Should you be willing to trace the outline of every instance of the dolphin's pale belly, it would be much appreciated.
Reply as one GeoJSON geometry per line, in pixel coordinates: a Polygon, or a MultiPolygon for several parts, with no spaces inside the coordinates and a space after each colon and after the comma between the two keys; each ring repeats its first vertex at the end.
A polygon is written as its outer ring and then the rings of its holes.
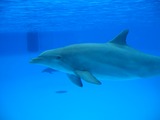
{"type": "Polygon", "coordinates": [[[101,72],[101,74],[99,70],[98,72],[96,71],[92,73],[97,79],[102,80],[129,80],[133,79],[140,78],[137,74],[133,74],[120,69],[112,69],[111,71],[111,68],[109,72],[101,72]]]}
{"type": "Polygon", "coordinates": [[[99,74],[92,74],[99,80],[116,80],[114,81],[123,80],[129,80],[138,79],[141,77],[133,76],[125,76],[127,77],[118,76],[120,77],[116,76],[111,76],[99,74]]]}

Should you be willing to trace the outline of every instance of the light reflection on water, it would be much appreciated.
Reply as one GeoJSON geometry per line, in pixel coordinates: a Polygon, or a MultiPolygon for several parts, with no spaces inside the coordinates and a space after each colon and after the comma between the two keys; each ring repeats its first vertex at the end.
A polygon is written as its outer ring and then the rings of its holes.
{"type": "Polygon", "coordinates": [[[3,0],[0,8],[2,12],[0,14],[1,21],[0,22],[0,31],[22,31],[33,30],[46,31],[69,30],[78,30],[90,28],[103,25],[104,26],[111,24],[134,24],[139,23],[146,24],[159,23],[160,18],[159,2],[157,1],[147,1],[143,0],[131,1],[130,0],[126,1],[111,1],[103,0],[99,1],[99,0],[90,1],[90,0],[86,1],[82,0],[72,1],[73,0],[65,1],[67,0],[61,1],[33,1],[25,0],[21,1],[19,0],[15,1],[3,0]]]}

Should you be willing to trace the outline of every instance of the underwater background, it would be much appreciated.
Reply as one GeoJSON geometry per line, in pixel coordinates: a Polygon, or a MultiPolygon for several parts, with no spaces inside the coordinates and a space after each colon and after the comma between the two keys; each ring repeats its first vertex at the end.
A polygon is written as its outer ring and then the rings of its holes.
{"type": "Polygon", "coordinates": [[[30,64],[29,61],[40,53],[46,50],[65,46],[77,43],[104,43],[112,39],[124,29],[129,29],[127,40],[128,45],[143,52],[154,55],[160,56],[160,1],[158,0],[103,0],[0,0],[0,120],[160,120],[160,77],[156,77],[126,81],[114,81],[110,80],[102,81],[103,85],[99,86],[84,82],[84,87],[80,88],[71,83],[65,74],[55,71],[51,74],[43,72],[44,66],[34,65],[30,64]]]}

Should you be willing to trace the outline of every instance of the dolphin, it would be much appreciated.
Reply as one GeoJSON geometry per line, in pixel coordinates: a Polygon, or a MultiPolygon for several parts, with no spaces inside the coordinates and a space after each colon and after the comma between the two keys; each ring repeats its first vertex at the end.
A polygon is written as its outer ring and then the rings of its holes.
{"type": "Polygon", "coordinates": [[[30,62],[31,63],[41,64],[59,71],[66,73],[71,81],[78,86],[81,87],[83,86],[82,81],[83,80],[88,82],[91,83],[99,85],[101,84],[100,80],[127,80],[140,78],[144,78],[153,76],[160,75],[160,57],[147,54],[144,53],[134,49],[131,47],[127,45],[126,40],[129,30],[128,29],[123,31],[119,34],[113,39],[106,43],[90,43],[76,44],[64,47],[45,51],[42,53],[37,57],[32,59],[30,62]]]}

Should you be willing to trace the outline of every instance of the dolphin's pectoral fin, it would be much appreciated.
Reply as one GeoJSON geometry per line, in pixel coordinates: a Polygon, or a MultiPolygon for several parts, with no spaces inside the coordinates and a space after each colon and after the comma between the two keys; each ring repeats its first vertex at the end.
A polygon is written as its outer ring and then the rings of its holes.
{"type": "Polygon", "coordinates": [[[84,86],[83,85],[80,77],[76,76],[77,75],[68,74],[67,75],[72,82],[73,83],[80,87],[84,86]]]}
{"type": "Polygon", "coordinates": [[[126,42],[126,38],[128,34],[129,30],[127,29],[123,31],[119,34],[112,40],[109,42],[111,43],[123,45],[127,45],[126,42]]]}
{"type": "Polygon", "coordinates": [[[82,79],[90,83],[96,84],[100,85],[102,83],[94,77],[90,72],[86,71],[81,71],[77,70],[76,69],[75,74],[77,74],[77,76],[78,76],[82,79]]]}

